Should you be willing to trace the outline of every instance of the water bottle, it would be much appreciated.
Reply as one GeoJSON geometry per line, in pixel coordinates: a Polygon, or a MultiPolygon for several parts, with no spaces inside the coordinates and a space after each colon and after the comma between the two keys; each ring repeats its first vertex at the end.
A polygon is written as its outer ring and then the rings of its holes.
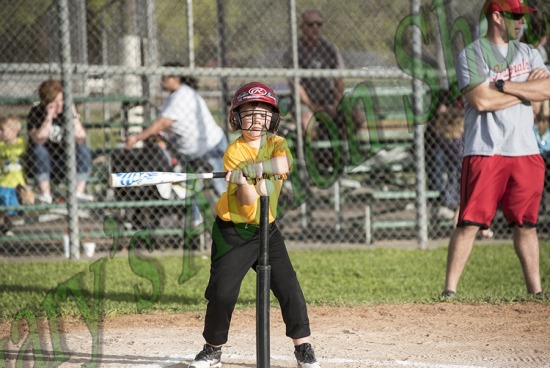
{"type": "Polygon", "coordinates": [[[63,241],[64,255],[66,259],[70,258],[70,244],[69,231],[67,228],[63,236],[63,241]]]}

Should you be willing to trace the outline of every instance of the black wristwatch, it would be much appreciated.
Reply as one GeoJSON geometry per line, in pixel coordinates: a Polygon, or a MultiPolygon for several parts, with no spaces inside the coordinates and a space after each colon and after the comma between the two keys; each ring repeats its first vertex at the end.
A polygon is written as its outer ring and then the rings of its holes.
{"type": "Polygon", "coordinates": [[[498,91],[502,93],[504,93],[503,87],[504,89],[505,81],[502,79],[500,79],[495,82],[495,86],[498,91]]]}

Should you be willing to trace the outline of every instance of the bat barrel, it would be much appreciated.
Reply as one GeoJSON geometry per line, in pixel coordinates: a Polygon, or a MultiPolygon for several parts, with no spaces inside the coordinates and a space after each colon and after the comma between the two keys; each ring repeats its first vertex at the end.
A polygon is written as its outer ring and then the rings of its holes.
{"type": "Polygon", "coordinates": [[[188,180],[205,179],[220,178],[224,178],[226,174],[225,172],[202,173],[187,173],[165,172],[128,172],[126,173],[112,173],[109,177],[109,183],[110,187],[122,187],[143,186],[181,182],[188,180]]]}

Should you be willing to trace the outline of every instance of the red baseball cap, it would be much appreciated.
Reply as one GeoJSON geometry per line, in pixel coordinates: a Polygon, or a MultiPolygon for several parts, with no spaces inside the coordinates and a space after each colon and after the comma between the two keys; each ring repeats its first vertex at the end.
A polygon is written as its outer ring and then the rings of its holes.
{"type": "Polygon", "coordinates": [[[484,7],[485,11],[485,14],[489,14],[493,12],[503,12],[519,14],[524,14],[533,12],[537,12],[537,9],[528,7],[524,2],[524,0],[486,0],[484,7]]]}

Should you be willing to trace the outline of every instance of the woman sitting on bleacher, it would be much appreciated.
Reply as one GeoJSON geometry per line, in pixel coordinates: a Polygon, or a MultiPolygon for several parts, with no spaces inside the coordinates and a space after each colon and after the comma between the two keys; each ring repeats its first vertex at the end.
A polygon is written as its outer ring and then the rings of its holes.
{"type": "MultiPolygon", "coordinates": [[[[29,172],[36,179],[40,193],[36,198],[39,202],[50,204],[53,200],[50,182],[52,176],[66,173],[65,133],[65,121],[63,115],[64,101],[61,81],[49,79],[41,83],[38,90],[40,102],[32,106],[28,116],[27,127],[29,138],[29,172]]],[[[86,144],[86,133],[74,104],[72,108],[75,141],[76,145],[76,169],[77,173],[76,196],[79,201],[92,201],[93,197],[85,193],[86,184],[91,166],[91,153],[86,144]]]]}

